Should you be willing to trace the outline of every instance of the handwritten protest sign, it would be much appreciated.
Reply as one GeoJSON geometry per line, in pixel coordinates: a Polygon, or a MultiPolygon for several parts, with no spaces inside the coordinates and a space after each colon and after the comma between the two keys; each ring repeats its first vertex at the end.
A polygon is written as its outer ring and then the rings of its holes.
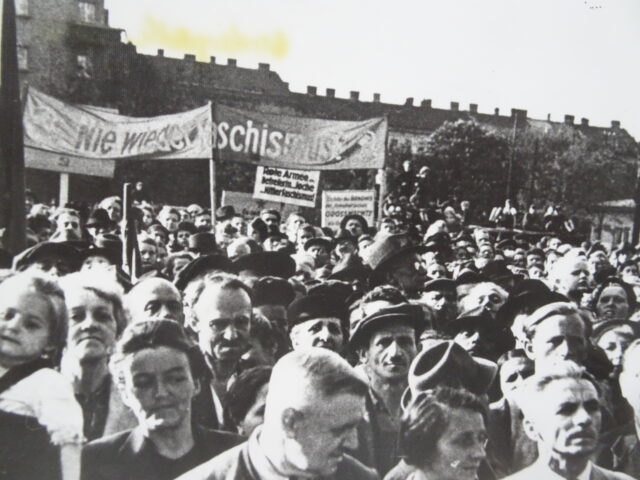
{"type": "Polygon", "coordinates": [[[308,207],[314,207],[315,205],[320,173],[319,171],[304,171],[258,166],[256,173],[256,179],[253,197],[257,199],[267,200],[308,207]]]}

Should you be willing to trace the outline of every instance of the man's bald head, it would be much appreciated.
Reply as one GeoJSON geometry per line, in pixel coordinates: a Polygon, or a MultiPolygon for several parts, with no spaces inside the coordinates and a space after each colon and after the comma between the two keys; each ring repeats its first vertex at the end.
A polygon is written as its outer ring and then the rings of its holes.
{"type": "Polygon", "coordinates": [[[135,285],[127,294],[125,298],[125,305],[130,317],[131,322],[136,322],[150,320],[161,320],[159,319],[171,320],[182,323],[184,318],[181,296],[176,287],[170,281],[160,278],[148,278],[135,285]]]}
{"type": "Polygon", "coordinates": [[[341,394],[351,394],[365,397],[368,388],[365,380],[338,354],[328,349],[312,347],[291,352],[282,357],[274,366],[269,385],[269,391],[266,402],[265,424],[270,417],[278,417],[281,412],[288,408],[293,408],[299,410],[307,410],[324,398],[330,397],[341,394]],[[292,390],[292,384],[297,387],[292,390]]]}

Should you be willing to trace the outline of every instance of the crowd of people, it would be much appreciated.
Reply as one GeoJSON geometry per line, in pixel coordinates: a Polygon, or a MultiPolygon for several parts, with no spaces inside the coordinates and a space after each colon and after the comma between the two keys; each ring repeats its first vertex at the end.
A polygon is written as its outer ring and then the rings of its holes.
{"type": "Polygon", "coordinates": [[[465,215],[464,207],[439,206],[427,215],[410,216],[391,198],[375,226],[356,214],[345,215],[337,232],[312,224],[301,213],[282,218],[278,210],[263,210],[257,218],[246,219],[229,204],[211,212],[199,205],[158,207],[136,197],[133,207],[142,271],[135,277],[123,267],[123,206],[120,197],[108,197],[87,214],[68,206],[54,209],[41,204],[28,204],[28,249],[13,255],[2,249],[0,281],[0,477],[11,479],[115,480],[120,479],[241,479],[264,480],[296,478],[449,480],[546,479],[587,480],[640,478],[640,251],[626,243],[610,250],[598,243],[568,244],[556,235],[510,234],[448,221],[465,215]]]}

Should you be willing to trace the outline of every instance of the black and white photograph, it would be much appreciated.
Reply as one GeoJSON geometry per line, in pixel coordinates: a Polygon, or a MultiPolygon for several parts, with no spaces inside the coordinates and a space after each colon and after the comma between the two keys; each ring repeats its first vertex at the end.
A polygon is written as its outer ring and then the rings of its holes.
{"type": "Polygon", "coordinates": [[[0,480],[640,480],[640,142],[640,1],[623,0],[0,0],[0,480]]]}

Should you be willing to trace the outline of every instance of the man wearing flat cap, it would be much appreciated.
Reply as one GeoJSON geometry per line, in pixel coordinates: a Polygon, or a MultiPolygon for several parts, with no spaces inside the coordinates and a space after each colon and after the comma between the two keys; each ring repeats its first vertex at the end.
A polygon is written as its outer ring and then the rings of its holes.
{"type": "Polygon", "coordinates": [[[401,398],[407,386],[407,373],[410,365],[417,352],[417,338],[424,327],[423,313],[419,306],[406,303],[381,308],[358,322],[352,331],[349,346],[350,350],[356,353],[367,377],[369,386],[369,392],[366,403],[367,414],[358,429],[359,442],[355,457],[367,465],[376,469],[382,477],[398,462],[397,441],[402,410],[401,405],[401,398]]]}
{"type": "Polygon", "coordinates": [[[289,330],[289,336],[294,350],[312,347],[323,347],[341,354],[344,345],[347,313],[346,308],[332,295],[315,295],[311,294],[298,299],[289,306],[287,311],[289,330]]]}
{"type": "Polygon", "coordinates": [[[443,328],[443,331],[448,334],[471,355],[494,361],[506,350],[499,342],[501,337],[496,324],[490,313],[486,311],[487,310],[480,306],[463,312],[455,319],[446,324],[443,328]]]}
{"type": "Polygon", "coordinates": [[[426,247],[414,245],[407,233],[389,235],[377,240],[368,248],[366,261],[373,270],[369,279],[371,288],[383,284],[389,284],[400,289],[410,298],[417,298],[425,280],[425,274],[418,254],[426,252],[426,247]]]}
{"type": "Polygon", "coordinates": [[[457,305],[456,282],[445,278],[441,278],[427,281],[423,288],[420,302],[430,307],[434,314],[432,318],[433,322],[433,328],[439,330],[457,317],[457,305]]]}

